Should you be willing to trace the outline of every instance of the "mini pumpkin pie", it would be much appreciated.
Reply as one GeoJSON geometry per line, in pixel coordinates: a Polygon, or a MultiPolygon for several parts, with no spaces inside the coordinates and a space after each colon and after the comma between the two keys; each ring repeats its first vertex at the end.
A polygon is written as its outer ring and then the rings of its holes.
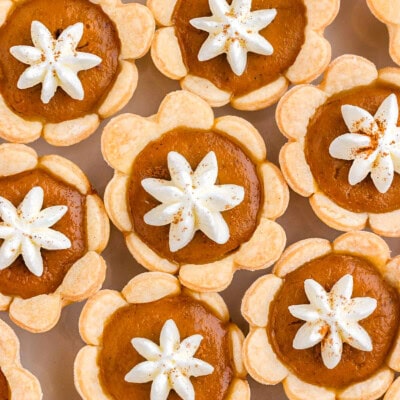
{"type": "Polygon", "coordinates": [[[399,17],[400,1],[398,0],[367,0],[367,3],[372,13],[381,21],[386,24],[389,34],[390,43],[389,48],[390,54],[392,58],[396,63],[400,65],[400,15],[399,17]]]}
{"type": "Polygon", "coordinates": [[[250,392],[241,355],[244,336],[237,326],[229,322],[229,312],[222,298],[217,293],[201,294],[182,287],[177,279],[169,274],[156,272],[147,272],[132,279],[121,292],[106,290],[100,291],[87,302],[80,317],[80,333],[87,345],[77,355],[74,368],[75,384],[82,398],[86,400],[112,399],[117,400],[133,399],[172,400],[207,400],[213,397],[217,400],[250,399],[250,392]]]}
{"type": "Polygon", "coordinates": [[[243,356],[249,374],[263,384],[274,385],[281,382],[289,399],[294,400],[318,399],[323,400],[376,400],[386,392],[394,379],[394,371],[400,371],[400,345],[399,324],[400,318],[399,275],[400,257],[390,258],[390,251],[385,241],[373,233],[353,231],[340,236],[332,243],[323,239],[309,239],[298,242],[288,248],[274,267],[273,273],[260,278],[247,291],[242,304],[242,313],[250,325],[250,332],[245,341],[243,356]]]}
{"type": "Polygon", "coordinates": [[[0,52],[2,56],[0,62],[0,136],[8,141],[20,143],[32,142],[42,136],[51,144],[61,146],[74,144],[86,138],[96,130],[101,120],[114,114],[125,106],[135,91],[138,75],[134,60],[143,56],[149,50],[154,30],[154,20],[148,8],[138,4],[124,4],[119,0],[19,0],[3,2],[0,13],[0,52]]]}
{"type": "Polygon", "coordinates": [[[243,110],[255,110],[264,108],[276,102],[285,92],[290,83],[310,82],[323,72],[331,59],[331,46],[323,37],[324,30],[334,19],[339,9],[339,0],[325,0],[318,2],[311,0],[238,0],[234,1],[220,0],[148,0],[148,5],[160,27],[156,32],[153,42],[151,52],[154,63],[163,74],[172,79],[180,80],[181,87],[203,97],[212,107],[219,107],[231,102],[233,107],[243,110]]]}
{"type": "Polygon", "coordinates": [[[105,278],[106,265],[100,254],[107,244],[109,235],[109,223],[102,201],[94,191],[85,175],[76,165],[64,158],[53,155],[38,157],[34,150],[24,145],[14,144],[2,144],[0,150],[0,310],[8,310],[11,319],[22,328],[34,332],[43,332],[51,329],[59,320],[62,307],[73,302],[82,301],[99,290],[105,278]]]}
{"type": "Polygon", "coordinates": [[[252,270],[265,268],[279,258],[287,239],[283,230],[275,221],[286,210],[288,202],[288,190],[279,170],[272,164],[266,161],[266,151],[264,141],[256,129],[248,122],[238,117],[228,116],[215,119],[212,109],[204,100],[186,90],[169,94],[164,100],[155,116],[148,118],[127,114],[116,117],[106,126],[102,138],[102,149],[105,159],[115,170],[114,177],[106,189],[105,204],[110,217],[116,226],[124,233],[129,250],[139,263],[149,270],[178,274],[184,285],[198,291],[218,291],[227,287],[231,281],[235,270],[242,268],[252,270]]]}
{"type": "Polygon", "coordinates": [[[280,130],[290,140],[280,151],[280,162],[283,174],[293,190],[305,197],[309,197],[310,203],[314,211],[321,220],[331,227],[343,231],[362,229],[367,225],[376,233],[386,236],[400,236],[400,145],[399,101],[400,97],[400,70],[396,68],[386,68],[378,71],[372,62],[357,56],[347,55],[336,59],[328,69],[321,84],[317,86],[301,85],[294,88],[283,97],[277,108],[276,117],[280,130]]]}
{"type": "Polygon", "coordinates": [[[32,400],[42,400],[42,392],[40,384],[36,377],[21,366],[20,357],[20,344],[18,338],[14,332],[4,321],[0,320],[0,400],[14,399],[19,400],[27,399],[32,400]]]}

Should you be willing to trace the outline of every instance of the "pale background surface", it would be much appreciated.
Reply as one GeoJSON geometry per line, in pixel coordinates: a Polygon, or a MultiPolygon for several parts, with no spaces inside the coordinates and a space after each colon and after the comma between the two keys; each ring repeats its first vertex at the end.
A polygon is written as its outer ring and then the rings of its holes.
{"type": "MultiPolygon", "coordinates": [[[[22,364],[35,374],[41,382],[45,400],[79,400],[80,398],[74,387],[73,378],[73,362],[76,354],[84,344],[79,335],[78,328],[78,320],[83,304],[75,304],[64,309],[59,324],[49,333],[33,335],[17,328],[3,312],[2,318],[14,328],[21,341],[22,364]]],[[[333,46],[333,57],[348,53],[352,53],[364,56],[376,63],[379,68],[394,65],[388,54],[388,37],[385,26],[374,18],[367,7],[365,0],[342,0],[341,10],[335,21],[327,30],[326,35],[333,46]]],[[[112,176],[112,171],[103,160],[100,151],[100,138],[104,122],[96,134],[82,143],[68,148],[55,148],[40,140],[32,146],[41,154],[59,154],[77,163],[87,175],[99,194],[103,195],[106,185],[112,176]]],[[[178,84],[161,75],[152,64],[150,56],[137,62],[140,76],[138,89],[130,103],[123,111],[149,116],[156,112],[161,101],[166,94],[179,88],[178,84]]],[[[288,211],[279,221],[287,232],[288,244],[311,237],[335,238],[339,233],[326,227],[313,213],[307,200],[291,192],[291,198],[288,211]]],[[[108,266],[107,278],[104,287],[119,290],[134,276],[146,270],[134,261],[127,249],[120,232],[112,228],[109,246],[104,253],[108,266]]],[[[239,112],[229,107],[215,109],[218,116],[231,114],[244,117],[255,125],[266,140],[269,160],[277,164],[279,151],[285,140],[279,132],[274,120],[275,106],[260,112],[239,112]]],[[[254,273],[241,271],[236,274],[233,282],[229,289],[222,293],[230,309],[233,320],[247,333],[248,327],[240,314],[240,303],[246,289],[260,276],[268,272],[268,270],[254,273]]],[[[271,387],[262,386],[250,380],[253,400],[282,400],[286,398],[281,386],[271,387]]],[[[387,240],[395,256],[400,253],[400,239],[387,240]]],[[[141,4],[146,0],[139,0],[141,4]]]]}

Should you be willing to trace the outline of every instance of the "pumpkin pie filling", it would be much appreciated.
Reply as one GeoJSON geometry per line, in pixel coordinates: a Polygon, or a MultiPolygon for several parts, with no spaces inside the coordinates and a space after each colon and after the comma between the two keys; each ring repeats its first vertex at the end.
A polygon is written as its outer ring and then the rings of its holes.
{"type": "Polygon", "coordinates": [[[9,398],[9,389],[7,380],[0,368],[0,400],[8,400],[9,398]]]}
{"type": "Polygon", "coordinates": [[[128,193],[128,201],[135,233],[153,250],[163,257],[177,263],[185,263],[202,264],[212,262],[220,259],[230,252],[234,251],[243,243],[249,240],[257,226],[259,209],[262,198],[261,186],[255,165],[242,148],[221,133],[214,131],[202,131],[180,128],[164,134],[161,138],[150,143],[144,149],[136,158],[132,168],[128,193]],[[244,190],[244,200],[236,207],[223,212],[222,215],[229,227],[230,237],[226,244],[218,244],[199,231],[195,235],[192,241],[185,247],[175,252],[171,252],[168,241],[170,226],[151,226],[145,223],[144,218],[145,214],[161,204],[142,187],[142,180],[148,178],[163,179],[167,180],[171,179],[167,165],[168,154],[172,151],[177,151],[185,157],[194,170],[208,152],[214,151],[218,162],[218,184],[233,184],[242,186],[244,190]]]}
{"type": "MultiPolygon", "coordinates": [[[[134,367],[140,363],[146,361],[134,348],[131,343],[132,338],[146,338],[155,343],[159,343],[160,332],[166,321],[172,319],[178,327],[182,341],[186,338],[193,335],[202,335],[203,339],[195,357],[210,364],[214,369],[213,374],[190,379],[195,391],[196,400],[222,400],[226,398],[233,375],[233,371],[231,363],[231,353],[228,336],[228,326],[222,322],[200,303],[184,295],[180,295],[145,304],[131,304],[115,312],[107,322],[103,333],[101,349],[98,360],[100,368],[100,380],[107,393],[117,400],[144,400],[150,398],[151,383],[138,384],[125,381],[126,374],[134,367]]],[[[172,390],[167,400],[177,400],[181,398],[172,390]]]]}
{"type": "Polygon", "coordinates": [[[305,41],[305,30],[307,23],[306,8],[302,0],[252,0],[252,10],[271,9],[277,9],[277,15],[273,22],[259,33],[273,45],[274,51],[272,55],[266,56],[253,53],[249,53],[247,57],[247,67],[243,75],[239,76],[235,75],[227,61],[225,53],[207,61],[198,61],[198,55],[201,47],[208,37],[208,33],[195,28],[190,24],[190,20],[211,15],[209,4],[208,0],[198,0],[194,1],[178,0],[173,15],[173,22],[180,46],[184,62],[190,74],[207,79],[220,89],[231,92],[236,96],[241,96],[258,89],[278,79],[295,61],[305,41]]]}
{"type": "Polygon", "coordinates": [[[269,321],[267,331],[270,342],[279,359],[298,377],[308,383],[326,387],[341,388],[369,378],[383,365],[392,345],[398,330],[398,323],[400,316],[399,294],[387,283],[383,279],[377,270],[367,261],[358,257],[347,255],[332,253],[311,261],[289,274],[285,276],[283,285],[271,304],[269,314],[269,321]],[[373,348],[371,352],[358,350],[345,343],[343,347],[342,357],[338,365],[332,369],[325,368],[321,355],[321,346],[319,345],[303,350],[294,349],[293,342],[297,332],[304,322],[293,316],[289,311],[290,306],[308,303],[304,287],[305,280],[312,279],[322,285],[326,291],[330,291],[335,283],[348,274],[352,275],[354,281],[353,298],[367,296],[377,300],[377,306],[374,312],[367,318],[358,322],[369,335],[372,341],[373,348]]]}
{"type": "Polygon", "coordinates": [[[13,264],[0,272],[0,294],[12,296],[19,296],[23,298],[30,298],[35,296],[54,292],[61,283],[71,266],[87,252],[86,232],[86,219],[85,206],[86,200],[84,196],[74,188],[52,176],[49,172],[39,168],[12,176],[0,178],[0,195],[12,203],[16,207],[20,204],[28,192],[34,187],[39,186],[44,190],[44,208],[61,205],[67,206],[69,211],[52,228],[65,235],[71,241],[71,247],[63,250],[52,251],[41,249],[44,270],[42,276],[38,277],[31,273],[26,266],[20,255],[13,264]]]}
{"type": "Polygon", "coordinates": [[[0,92],[8,106],[14,111],[26,119],[39,120],[55,123],[82,117],[87,114],[96,112],[104,97],[112,86],[118,72],[118,59],[120,51],[120,41],[116,27],[109,17],[102,11],[101,7],[86,0],[27,0],[18,3],[8,17],[6,21],[0,29],[0,52],[2,56],[0,60],[0,92]],[[41,93],[42,85],[38,84],[33,87],[21,90],[17,88],[17,82],[28,66],[14,58],[10,52],[10,47],[22,45],[32,46],[31,31],[31,23],[36,20],[40,22],[46,26],[55,38],[59,37],[64,29],[79,22],[83,23],[84,27],[83,36],[77,48],[78,51],[95,54],[101,58],[102,62],[97,67],[79,72],[79,78],[82,83],[85,95],[83,100],[74,100],[59,87],[54,96],[48,104],[44,104],[41,100],[41,93]]]}
{"type": "Polygon", "coordinates": [[[341,110],[342,105],[351,105],[360,107],[374,115],[383,101],[393,92],[400,101],[400,92],[398,88],[380,83],[364,87],[359,87],[334,95],[318,108],[309,123],[305,140],[305,151],[306,159],[315,180],[320,190],[336,203],[342,207],[351,211],[356,212],[387,213],[400,208],[400,175],[395,173],[392,185],[386,193],[380,193],[375,187],[370,175],[361,182],[353,186],[349,183],[348,176],[353,162],[334,158],[330,155],[329,148],[334,139],[348,132],[341,110]]]}

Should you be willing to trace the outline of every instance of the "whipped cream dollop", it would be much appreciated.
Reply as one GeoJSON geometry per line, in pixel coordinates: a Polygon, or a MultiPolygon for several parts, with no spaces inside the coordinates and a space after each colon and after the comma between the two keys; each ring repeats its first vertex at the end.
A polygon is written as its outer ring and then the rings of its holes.
{"type": "Polygon", "coordinates": [[[181,342],[179,331],[174,320],[168,320],[163,327],[160,336],[160,346],[145,338],[134,338],[131,342],[133,346],[139,354],[147,360],[134,367],[125,377],[125,381],[132,383],[145,383],[152,382],[150,400],[166,400],[173,389],[183,400],[195,400],[195,394],[193,386],[190,380],[190,376],[197,377],[213,374],[214,369],[211,365],[201,360],[194,357],[203,339],[202,335],[194,335],[187,338],[181,342]]]}
{"type": "Polygon", "coordinates": [[[42,210],[44,195],[43,189],[38,186],[31,189],[17,208],[8,200],[0,196],[0,218],[4,221],[0,223],[0,238],[4,240],[0,248],[0,271],[10,266],[17,258],[21,254],[26,266],[30,272],[37,276],[42,276],[43,272],[43,260],[41,254],[41,248],[48,250],[58,250],[70,248],[71,244],[70,240],[63,234],[50,228],[62,218],[69,209],[65,206],[53,206],[42,210]]]}
{"type": "Polygon", "coordinates": [[[392,184],[394,176],[394,172],[400,173],[400,129],[397,125],[399,111],[397,98],[395,94],[391,94],[382,103],[374,116],[362,108],[350,105],[346,105],[342,106],[342,115],[350,133],[345,133],[334,140],[331,144],[329,150],[330,155],[334,158],[353,161],[348,177],[350,185],[356,185],[365,179],[369,173],[376,188],[380,193],[386,193],[392,184]]]}
{"type": "Polygon", "coordinates": [[[345,275],[335,284],[329,293],[317,282],[312,279],[306,280],[304,285],[306,294],[310,304],[294,305],[289,307],[289,311],[294,317],[307,322],[298,330],[293,342],[293,348],[300,350],[311,348],[320,343],[323,363],[329,369],[333,369],[339,364],[342,357],[343,342],[357,349],[368,352],[372,351],[373,347],[370,335],[357,323],[372,314],[377,306],[377,300],[369,297],[352,298],[353,286],[353,275],[345,275]]]}
{"type": "Polygon", "coordinates": [[[207,39],[203,44],[198,55],[199,61],[206,61],[225,53],[227,54],[227,59],[234,73],[239,76],[243,74],[246,68],[247,62],[247,53],[251,52],[267,56],[273,54],[273,48],[269,41],[259,34],[259,31],[268,26],[275,18],[277,14],[277,9],[266,9],[251,12],[252,0],[233,0],[231,4],[224,0],[209,0],[209,5],[213,16],[197,18],[190,20],[191,25],[198,29],[210,33],[207,39]]]}
{"type": "Polygon", "coordinates": [[[99,57],[92,54],[77,51],[77,47],[83,35],[83,31],[84,27],[82,23],[77,23],[66,28],[57,39],[54,39],[51,33],[44,24],[38,21],[33,21],[31,25],[31,37],[34,46],[28,46],[24,45],[14,46],[10,49],[11,54],[22,63],[30,65],[19,78],[17,85],[18,89],[25,89],[33,87],[42,83],[41,100],[44,104],[48,104],[55,94],[59,86],[72,98],[78,100],[83,100],[84,96],[84,90],[81,82],[77,75],[80,71],[90,69],[99,65],[103,60],[99,57]]]}
{"type": "Polygon", "coordinates": [[[244,200],[244,188],[237,185],[215,185],[218,175],[218,165],[215,153],[211,151],[203,159],[194,172],[186,159],[179,153],[173,151],[168,153],[168,165],[171,181],[151,178],[145,179],[141,182],[144,189],[162,204],[149,211],[144,217],[144,221],[149,225],[156,226],[170,225],[169,238],[169,247],[172,252],[176,252],[189,244],[198,230],[202,231],[207,237],[219,244],[224,244],[229,240],[230,236],[229,228],[221,213],[235,207],[244,200]]]}

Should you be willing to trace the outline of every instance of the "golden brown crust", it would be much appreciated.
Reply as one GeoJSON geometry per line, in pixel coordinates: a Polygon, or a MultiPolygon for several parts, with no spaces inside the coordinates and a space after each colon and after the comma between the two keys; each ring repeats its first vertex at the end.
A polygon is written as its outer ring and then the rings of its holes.
{"type": "Polygon", "coordinates": [[[99,291],[105,279],[106,267],[105,260],[98,254],[106,247],[109,237],[109,221],[103,204],[100,198],[92,192],[91,186],[87,178],[78,166],[63,157],[52,155],[39,158],[34,150],[24,145],[16,144],[1,144],[0,149],[0,176],[9,176],[38,167],[44,168],[62,181],[78,189],[81,193],[86,195],[86,228],[88,251],[84,256],[75,262],[65,276],[61,284],[54,293],[25,299],[11,297],[0,294],[0,310],[9,310],[10,318],[18,325],[31,332],[44,332],[51,329],[58,322],[62,308],[72,302],[82,301],[99,291]]]}
{"type": "MultiPolygon", "coordinates": [[[[394,377],[393,369],[397,371],[400,367],[400,333],[397,337],[396,341],[387,360],[387,366],[383,367],[367,380],[347,387],[341,390],[335,390],[306,383],[290,373],[277,357],[268,341],[267,328],[268,323],[269,305],[281,287],[283,277],[308,262],[334,251],[338,253],[347,254],[365,258],[382,274],[383,278],[393,285],[400,293],[400,256],[390,260],[390,251],[385,241],[373,233],[353,231],[339,236],[332,244],[323,239],[308,239],[295,243],[286,250],[274,268],[273,274],[267,275],[260,278],[250,287],[243,298],[242,307],[242,314],[250,325],[250,332],[245,341],[243,356],[246,367],[251,376],[258,381],[265,384],[276,384],[283,381],[285,392],[290,400],[305,400],[317,398],[327,400],[357,400],[361,399],[376,400],[386,393],[394,377]]],[[[389,399],[394,399],[399,390],[397,382],[388,393],[389,399]]]]}
{"type": "MultiPolygon", "coordinates": [[[[110,400],[111,398],[104,390],[99,380],[98,352],[106,322],[118,309],[129,304],[149,303],[166,297],[177,296],[182,292],[203,303],[216,317],[226,323],[229,319],[229,313],[226,305],[221,296],[215,293],[200,294],[182,287],[177,278],[165,273],[157,272],[147,272],[134,277],[124,288],[121,293],[109,290],[102,290],[88,300],[81,313],[79,324],[79,328],[82,339],[88,344],[79,351],[74,364],[74,378],[76,387],[82,398],[86,400],[110,400]]],[[[229,324],[229,340],[234,373],[234,378],[231,384],[227,399],[234,400],[250,400],[250,393],[248,383],[244,380],[246,373],[242,360],[243,334],[235,324],[229,324]]]]}
{"type": "Polygon", "coordinates": [[[213,107],[220,107],[230,102],[234,108],[241,110],[259,110],[267,107],[278,101],[286,91],[289,84],[288,80],[294,83],[310,82],[320,75],[328,65],[331,58],[331,48],[329,43],[323,36],[325,28],[333,21],[339,10],[340,0],[323,0],[323,3],[310,0],[305,0],[308,22],[305,37],[305,42],[294,64],[286,71],[285,76],[278,77],[275,81],[243,96],[237,97],[226,91],[221,90],[208,80],[191,74],[186,68],[183,61],[182,55],[173,25],[172,16],[176,0],[161,1],[157,0],[148,0],[148,6],[152,11],[160,27],[156,32],[151,51],[153,60],[157,68],[165,75],[172,79],[179,80],[182,88],[191,91],[205,100],[213,107]]]}
{"type": "Polygon", "coordinates": [[[384,400],[395,400],[399,398],[400,394],[400,378],[397,378],[391,386],[387,392],[384,398],[384,400]]]}
{"type": "Polygon", "coordinates": [[[111,120],[104,130],[102,137],[102,150],[104,158],[115,170],[114,177],[108,185],[105,194],[105,203],[109,216],[115,224],[125,235],[127,246],[137,261],[150,271],[168,272],[174,274],[179,271],[181,282],[189,288],[199,292],[222,290],[229,286],[235,271],[242,268],[252,270],[266,268],[278,259],[286,243],[286,235],[282,228],[273,221],[284,213],[288,205],[289,195],[287,186],[278,168],[266,161],[266,152],[265,143],[256,128],[242,118],[227,116],[215,119],[211,107],[203,100],[190,92],[178,91],[169,94],[163,101],[156,116],[145,118],[130,114],[121,115],[111,120]],[[248,242],[242,244],[236,252],[214,263],[202,265],[178,265],[160,256],[145,244],[133,230],[126,196],[132,164],[137,156],[149,142],[154,141],[165,133],[177,127],[183,127],[207,130],[214,129],[230,137],[244,148],[258,168],[265,189],[265,198],[261,208],[258,227],[248,242]],[[264,245],[266,237],[270,246],[264,245]]]}
{"type": "Polygon", "coordinates": [[[19,341],[13,330],[4,322],[0,319],[0,367],[7,380],[9,387],[9,392],[12,399],[31,400],[38,400],[42,399],[42,392],[39,381],[29,372],[20,365],[20,346],[19,341]]]}
{"type": "Polygon", "coordinates": [[[325,103],[328,98],[336,93],[351,89],[357,86],[368,85],[377,80],[381,82],[400,87],[400,68],[385,68],[378,71],[374,64],[362,57],[351,55],[344,55],[333,61],[326,70],[322,81],[318,86],[304,85],[293,88],[283,97],[278,105],[276,113],[276,120],[281,131],[290,141],[282,147],[279,158],[282,172],[291,188],[304,197],[308,197],[315,214],[328,226],[341,231],[349,231],[363,229],[368,224],[375,233],[390,237],[400,237],[400,210],[388,213],[379,214],[365,213],[355,213],[341,207],[320,191],[315,182],[310,168],[306,160],[304,149],[304,139],[309,121],[318,107],[325,103]]]}
{"type": "MultiPolygon", "coordinates": [[[[97,111],[93,114],[84,115],[80,118],[59,123],[50,123],[35,121],[30,121],[16,114],[7,107],[2,96],[0,96],[0,137],[15,143],[28,143],[36,140],[42,135],[46,141],[55,146],[69,146],[80,142],[95,132],[100,123],[100,118],[106,118],[114,114],[124,107],[132,97],[137,85],[138,72],[133,60],[143,57],[149,51],[155,29],[154,17],[148,8],[140,4],[135,3],[125,4],[118,0],[89,0],[100,5],[104,11],[116,25],[121,44],[120,59],[120,68],[114,84],[97,111]]],[[[0,26],[5,22],[8,12],[13,5],[13,1],[5,0],[0,4],[0,26]]]]}

